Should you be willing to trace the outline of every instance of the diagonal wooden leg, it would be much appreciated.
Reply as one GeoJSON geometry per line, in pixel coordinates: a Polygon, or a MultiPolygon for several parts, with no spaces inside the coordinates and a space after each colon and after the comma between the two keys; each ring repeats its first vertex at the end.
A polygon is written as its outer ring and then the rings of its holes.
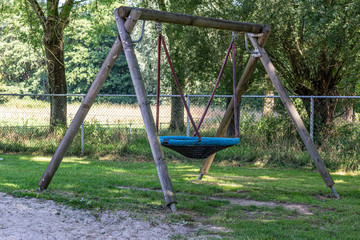
{"type": "MultiPolygon", "coordinates": [[[[175,193],[172,186],[171,180],[165,160],[163,152],[156,129],[147,94],[138,63],[134,50],[130,36],[126,30],[124,24],[125,20],[121,18],[117,18],[116,21],[119,32],[120,37],[124,48],[124,52],[126,57],[135,91],[138,101],[144,123],[150,145],[160,181],[165,199],[167,205],[170,207],[171,211],[176,212],[176,206],[175,208],[176,200],[175,193]]],[[[115,12],[115,16],[118,14],[115,12]]]]}
{"type": "Polygon", "coordinates": [[[323,160],[319,154],[301,118],[294,105],[291,101],[287,93],[285,88],[281,82],[279,77],[276,72],[275,68],[267,54],[264,48],[260,47],[257,42],[252,36],[250,39],[255,48],[258,48],[261,54],[260,59],[264,67],[280,97],[286,109],[294,124],[306,147],[309,152],[311,157],[320,173],[327,187],[330,187],[335,197],[340,198],[333,186],[334,182],[331,176],[325,166],[323,160]]]}
{"type": "MultiPolygon", "coordinates": [[[[41,179],[38,184],[39,190],[46,189],[50,183],[67,151],[79,129],[99,92],[122,50],[123,48],[119,37],[117,37],[108,55],[98,73],[87,94],[70,125],[50,162],[41,179]]],[[[138,11],[134,10],[131,14],[131,20],[127,21],[128,27],[131,30],[135,25],[140,16],[138,11]]]]}
{"type": "MultiPolygon", "coordinates": [[[[247,86],[247,84],[251,76],[255,69],[258,58],[251,56],[237,85],[236,90],[237,99],[237,103],[240,103],[241,97],[247,86]]],[[[234,99],[232,98],[229,104],[222,120],[218,128],[215,137],[224,137],[227,128],[230,123],[232,117],[234,113],[234,99]]],[[[205,175],[207,174],[213,161],[215,157],[215,153],[204,160],[200,170],[199,181],[205,175]]],[[[259,45],[264,46],[270,34],[270,27],[265,27],[262,32],[263,32],[263,36],[259,40],[259,45]]]]}

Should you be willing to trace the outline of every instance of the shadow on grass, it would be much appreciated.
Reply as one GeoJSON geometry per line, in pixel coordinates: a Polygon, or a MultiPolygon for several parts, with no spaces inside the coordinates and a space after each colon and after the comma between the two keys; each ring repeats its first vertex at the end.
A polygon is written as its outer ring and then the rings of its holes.
{"type": "MultiPolygon", "coordinates": [[[[291,169],[275,169],[243,167],[213,166],[208,175],[204,177],[203,181],[197,181],[198,171],[198,165],[191,163],[172,163],[168,165],[175,192],[188,193],[191,197],[178,197],[183,199],[180,203],[190,198],[192,203],[196,206],[199,199],[205,199],[210,196],[242,198],[267,201],[290,202],[312,204],[317,204],[331,201],[330,190],[326,188],[319,174],[313,171],[302,171],[291,169]]],[[[54,193],[59,192],[70,194],[80,199],[86,196],[94,201],[99,201],[107,208],[123,202],[158,207],[163,205],[162,193],[145,193],[127,189],[118,189],[119,186],[139,187],[161,189],[154,162],[133,162],[99,161],[83,158],[65,158],[50,185],[49,190],[54,193]]],[[[49,157],[14,155],[1,155],[4,160],[0,161],[0,176],[1,181],[0,190],[8,192],[21,191],[31,192],[36,190],[38,182],[50,161],[49,157]]],[[[344,199],[359,199],[360,193],[358,186],[360,182],[360,174],[349,175],[334,174],[337,190],[344,199]]],[[[188,203],[185,208],[197,209],[197,207],[190,207],[188,203]]]]}

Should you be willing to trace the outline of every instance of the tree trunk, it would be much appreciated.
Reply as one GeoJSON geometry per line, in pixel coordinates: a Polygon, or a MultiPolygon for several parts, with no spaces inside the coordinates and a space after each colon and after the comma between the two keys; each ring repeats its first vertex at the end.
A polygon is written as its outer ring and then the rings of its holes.
{"type": "MultiPolygon", "coordinates": [[[[262,115],[264,117],[269,117],[273,116],[273,114],[275,103],[275,98],[264,98],[263,110],[262,115]]],[[[265,76],[265,82],[266,88],[264,92],[265,95],[274,95],[273,87],[269,78],[267,74],[265,76]]]]}
{"type": "MultiPolygon", "coordinates": [[[[264,102],[262,114],[263,117],[272,117],[273,115],[274,108],[275,102],[275,98],[264,98],[264,102]]],[[[265,95],[274,95],[274,92],[271,90],[265,90],[265,95]]]]}
{"type": "Polygon", "coordinates": [[[317,121],[323,124],[325,124],[325,126],[330,127],[334,118],[335,118],[335,111],[337,104],[338,100],[336,99],[323,99],[319,98],[314,100],[314,115],[315,121],[317,121]]]}
{"type": "MultiPolygon", "coordinates": [[[[171,116],[170,125],[169,129],[173,132],[183,132],[185,128],[184,119],[184,106],[180,97],[172,97],[171,100],[171,116]]],[[[175,84],[172,84],[172,94],[176,95],[180,94],[179,93],[175,84]]]]}
{"type": "MultiPolygon", "coordinates": [[[[71,11],[74,5],[75,0],[67,0],[60,4],[61,11],[59,7],[59,1],[46,1],[46,15],[41,6],[37,0],[26,0],[30,3],[40,22],[44,31],[43,40],[43,45],[45,49],[46,60],[49,83],[49,94],[67,94],[67,90],[65,74],[64,53],[64,41],[63,32],[70,20],[71,11]]],[[[63,126],[67,126],[67,101],[66,96],[59,97],[51,96],[50,99],[50,131],[53,131],[55,127],[59,125],[63,126]]]]}
{"type": "MultiPolygon", "coordinates": [[[[293,29],[289,27],[288,31],[287,38],[283,40],[283,46],[288,54],[289,62],[290,60],[291,71],[285,67],[285,65],[278,61],[279,68],[283,70],[282,73],[287,79],[289,86],[293,92],[299,95],[334,96],[337,96],[337,83],[340,82],[341,74],[339,74],[343,63],[335,58],[331,58],[331,54],[329,52],[327,41],[324,41],[316,56],[305,56],[301,50],[301,48],[307,49],[304,47],[300,47],[298,42],[296,40],[292,40],[293,36],[293,29]],[[310,59],[316,59],[316,61],[310,61],[310,59]]],[[[326,99],[316,98],[314,101],[314,119],[318,126],[314,125],[321,131],[326,130],[330,127],[335,115],[334,115],[338,100],[336,99],[326,99]]],[[[310,115],[310,106],[309,101],[305,100],[304,103],[308,114],[310,115]]]]}
{"type": "MultiPolygon", "coordinates": [[[[63,37],[63,29],[58,29],[53,25],[57,22],[48,20],[46,24],[46,29],[44,33],[44,37],[43,42],[45,49],[47,67],[49,82],[49,94],[67,94],[67,89],[65,73],[64,54],[64,50],[63,46],[64,42],[63,37]]],[[[67,96],[50,96],[50,128],[51,132],[56,126],[67,126],[67,96]]]]}
{"type": "MultiPolygon", "coordinates": [[[[233,115],[227,128],[226,132],[226,136],[233,137],[235,136],[235,130],[234,115],[233,115]]],[[[241,100],[241,98],[239,102],[237,105],[238,119],[239,121],[240,117],[240,113],[241,100]]],[[[230,98],[229,98],[227,99],[228,103],[227,101],[227,107],[232,99],[230,98]]]]}
{"type": "Polygon", "coordinates": [[[351,123],[353,122],[354,110],[354,102],[352,98],[350,103],[349,101],[349,104],[344,105],[343,107],[344,113],[343,118],[346,122],[351,123]]]}

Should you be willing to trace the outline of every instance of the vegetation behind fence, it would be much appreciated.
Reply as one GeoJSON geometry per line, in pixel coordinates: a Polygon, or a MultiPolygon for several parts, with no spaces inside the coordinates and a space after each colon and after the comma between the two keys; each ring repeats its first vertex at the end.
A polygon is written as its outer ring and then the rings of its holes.
{"type": "MultiPolygon", "coordinates": [[[[218,152],[216,159],[223,164],[238,165],[248,163],[254,163],[264,165],[271,165],[313,167],[312,162],[293,125],[279,99],[275,97],[253,96],[243,96],[240,113],[240,145],[218,152]]],[[[132,159],[139,158],[151,161],[152,157],[142,120],[140,111],[136,103],[136,95],[104,95],[98,97],[96,102],[92,107],[83,125],[83,129],[77,135],[69,150],[68,155],[86,155],[102,159],[106,158],[117,159],[121,158],[132,159]]],[[[2,95],[0,107],[1,116],[0,151],[4,153],[15,152],[33,153],[45,155],[53,154],[66,131],[64,127],[57,126],[54,131],[50,131],[50,109],[47,95],[2,95]]],[[[360,134],[359,121],[356,109],[352,110],[351,116],[341,107],[335,111],[336,118],[331,125],[320,124],[316,118],[317,105],[313,105],[313,110],[307,111],[306,105],[311,105],[311,101],[315,102],[312,97],[301,98],[291,98],[297,107],[309,131],[312,131],[314,140],[329,169],[360,170],[359,151],[360,134]]],[[[185,114],[183,121],[183,128],[175,130],[170,130],[171,118],[171,99],[179,96],[165,96],[161,98],[159,135],[190,135],[194,132],[185,114]]],[[[203,136],[213,136],[224,113],[231,96],[217,96],[215,99],[200,131],[203,136]]],[[[199,120],[205,107],[208,96],[188,96],[187,100],[195,120],[199,120]]],[[[76,113],[83,96],[79,95],[67,95],[68,105],[67,115],[69,124],[76,113]]],[[[166,155],[169,160],[187,160],[186,158],[168,149],[164,149],[166,155]]],[[[182,106],[175,106],[175,111],[184,111],[182,106]]],[[[149,96],[150,103],[155,102],[155,96],[149,96]]],[[[349,101],[349,99],[342,99],[338,98],[337,101],[349,101]]],[[[354,97],[351,101],[355,102],[359,100],[354,97]]],[[[155,103],[151,109],[155,112],[155,103]]],[[[230,135],[232,129],[228,129],[230,135]]]]}

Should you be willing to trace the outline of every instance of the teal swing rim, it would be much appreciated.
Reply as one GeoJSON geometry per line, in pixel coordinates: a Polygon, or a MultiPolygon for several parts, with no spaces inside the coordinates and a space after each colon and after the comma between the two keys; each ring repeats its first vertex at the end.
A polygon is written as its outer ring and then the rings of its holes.
{"type": "Polygon", "coordinates": [[[235,138],[213,137],[202,137],[200,142],[198,137],[178,136],[159,136],[160,141],[162,145],[186,146],[231,146],[239,144],[240,141],[239,138],[235,138]]]}

